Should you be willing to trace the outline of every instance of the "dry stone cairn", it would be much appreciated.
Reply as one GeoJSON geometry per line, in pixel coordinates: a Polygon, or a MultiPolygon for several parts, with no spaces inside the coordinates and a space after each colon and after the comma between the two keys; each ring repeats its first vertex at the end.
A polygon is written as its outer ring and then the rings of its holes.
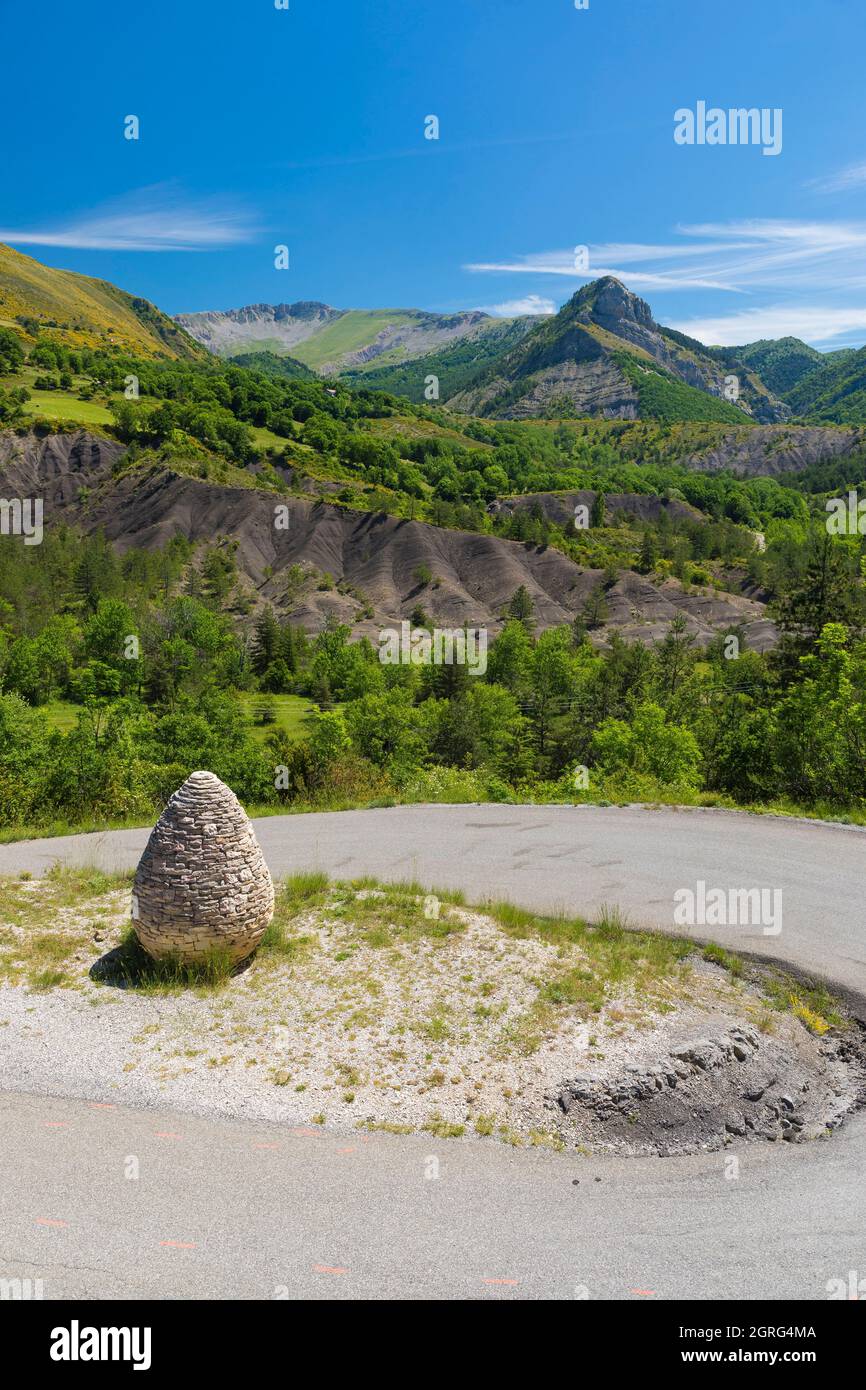
{"type": "Polygon", "coordinates": [[[196,770],[172,796],[152,832],[136,872],[133,890],[133,925],[142,947],[156,960],[172,957],[191,963],[200,961],[216,948],[238,962],[252,953],[274,915],[274,886],[251,823],[233,792],[213,773],[196,770]]]}

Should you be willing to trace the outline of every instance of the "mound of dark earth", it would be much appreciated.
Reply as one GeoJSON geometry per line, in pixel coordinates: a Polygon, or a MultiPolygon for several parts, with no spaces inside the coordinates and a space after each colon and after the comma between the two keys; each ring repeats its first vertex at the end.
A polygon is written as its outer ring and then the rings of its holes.
{"type": "MultiPolygon", "coordinates": [[[[123,453],[121,446],[80,431],[72,435],[0,436],[0,495],[43,496],[46,524],[62,520],[90,532],[101,529],[119,551],[165,546],[178,532],[205,546],[227,538],[237,543],[236,559],[257,603],[269,603],[311,632],[320,631],[329,617],[351,625],[355,634],[376,638],[381,628],[408,618],[419,603],[438,627],[468,625],[498,631],[514,592],[523,585],[533,600],[538,630],[572,622],[604,579],[601,571],[583,568],[553,548],[442,528],[378,513],[363,513],[324,502],[240,487],[217,486],[155,464],[113,472],[123,453]],[[287,572],[298,566],[308,579],[290,585],[287,572]],[[288,508],[288,528],[276,526],[277,508],[288,508]],[[321,583],[327,574],[335,585],[321,583]]],[[[708,643],[715,633],[741,624],[748,644],[760,650],[774,643],[775,631],[760,601],[740,595],[686,591],[675,579],[657,583],[626,571],[605,593],[606,628],[616,628],[628,639],[655,642],[680,612],[699,646],[708,643]]]]}
{"type": "Polygon", "coordinates": [[[568,1081],[545,1101],[557,1117],[557,1129],[569,1145],[585,1146],[593,1151],[664,1156],[721,1149],[736,1139],[799,1142],[825,1135],[840,1125],[847,1114],[866,1100],[866,1058],[860,1036],[852,1033],[814,1036],[802,1028],[780,1037],[768,1036],[745,1024],[718,1035],[676,1044],[652,1066],[626,1065],[615,1079],[581,1076],[568,1081]]]}
{"type": "Polygon", "coordinates": [[[102,483],[110,476],[113,465],[125,452],[124,445],[80,430],[65,434],[53,434],[42,437],[33,434],[20,436],[12,432],[0,432],[0,494],[6,497],[42,497],[46,516],[66,507],[73,508],[83,490],[88,490],[102,483]]]}

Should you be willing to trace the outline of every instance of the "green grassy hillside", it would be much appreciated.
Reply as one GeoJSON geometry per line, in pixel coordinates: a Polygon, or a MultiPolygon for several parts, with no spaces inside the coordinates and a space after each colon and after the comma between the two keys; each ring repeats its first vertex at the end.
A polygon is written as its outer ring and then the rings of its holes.
{"type": "Polygon", "coordinates": [[[30,338],[41,332],[67,346],[122,351],[148,357],[163,356],[201,361],[209,355],[177,324],[148,301],[124,291],[106,281],[94,279],[70,271],[51,268],[0,243],[0,326],[16,328],[30,338]]]}
{"type": "Polygon", "coordinates": [[[783,397],[805,376],[816,368],[823,360],[822,354],[796,337],[785,337],[777,340],[761,340],[728,350],[743,363],[757,372],[767,387],[777,395],[783,397]]]}
{"type": "Polygon", "coordinates": [[[291,353],[297,360],[316,370],[329,362],[336,361],[344,354],[362,349],[370,344],[377,334],[386,328],[411,324],[423,316],[413,311],[395,310],[349,310],[317,332],[313,337],[294,346],[291,353]]]}
{"type": "Polygon", "coordinates": [[[865,424],[866,420],[866,348],[842,354],[829,354],[788,393],[788,402],[798,415],[811,422],[865,424]]]}

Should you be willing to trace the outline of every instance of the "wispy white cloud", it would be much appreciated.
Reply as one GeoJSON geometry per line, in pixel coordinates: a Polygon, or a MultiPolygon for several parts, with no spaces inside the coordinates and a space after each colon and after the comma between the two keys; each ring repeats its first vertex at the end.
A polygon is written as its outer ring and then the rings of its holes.
{"type": "Polygon", "coordinates": [[[670,326],[708,345],[733,346],[766,338],[793,336],[815,345],[838,345],[836,341],[843,334],[866,335],[866,307],[852,308],[822,306],[776,304],[727,315],[697,317],[674,321],[670,326]]]}
{"type": "Polygon", "coordinates": [[[866,184],[866,162],[848,165],[843,169],[827,175],[807,181],[805,187],[810,188],[817,193],[823,193],[827,194],[848,191],[866,184]]]}
{"type": "MultiPolygon", "coordinates": [[[[584,281],[610,275],[626,280],[635,290],[668,289],[735,289],[732,285],[701,275],[691,275],[684,271],[657,273],[637,269],[625,270],[626,265],[641,258],[642,246],[620,248],[619,265],[605,255],[606,247],[590,247],[589,267],[585,269],[577,268],[574,250],[546,252],[524,256],[510,261],[472,263],[462,267],[470,272],[551,275],[584,281]]],[[[672,253],[670,249],[650,247],[647,259],[658,259],[665,254],[669,257],[672,253]]]]}
{"type": "Polygon", "coordinates": [[[189,199],[174,185],[162,184],[140,190],[54,224],[31,227],[0,227],[0,241],[15,245],[55,246],[83,249],[157,252],[174,251],[191,252],[212,250],[250,240],[254,233],[252,219],[246,210],[219,198],[189,199]]]}
{"type": "Polygon", "coordinates": [[[756,219],[736,222],[679,226],[676,231],[682,239],[663,246],[634,243],[597,244],[588,246],[588,263],[575,255],[575,248],[522,255],[509,260],[470,263],[463,268],[473,272],[554,275],[584,281],[614,274],[635,289],[678,290],[711,289],[743,294],[778,284],[792,290],[808,282],[839,288],[866,285],[866,222],[785,221],[780,219],[756,219]]]}
{"type": "Polygon", "coordinates": [[[554,315],[557,311],[556,301],[532,293],[524,297],[505,301],[494,305],[484,306],[484,311],[497,316],[508,317],[527,315],[554,315]]]}
{"type": "Polygon", "coordinates": [[[482,140],[420,140],[411,147],[349,155],[325,155],[302,161],[280,162],[277,167],[295,172],[353,166],[435,156],[452,156],[472,152],[560,143],[575,143],[584,140],[589,132],[584,130],[554,133],[514,135],[482,140]]]}
{"type": "Polygon", "coordinates": [[[476,262],[463,268],[478,273],[531,276],[543,284],[545,277],[565,278],[580,283],[612,274],[636,292],[655,295],[671,291],[711,291],[753,298],[754,307],[732,309],[731,313],[708,313],[674,324],[703,341],[734,345],[759,336],[797,335],[813,343],[831,343],[838,335],[866,331],[866,309],[852,305],[852,297],[866,299],[866,221],[752,219],[678,226],[668,244],[606,243],[587,246],[588,259],[581,259],[574,248],[521,255],[507,260],[476,262]]]}

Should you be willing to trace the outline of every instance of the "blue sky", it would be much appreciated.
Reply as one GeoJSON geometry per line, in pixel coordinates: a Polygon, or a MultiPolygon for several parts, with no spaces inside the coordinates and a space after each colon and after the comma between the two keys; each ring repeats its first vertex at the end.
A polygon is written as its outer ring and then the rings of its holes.
{"type": "Polygon", "coordinates": [[[488,308],[500,313],[559,307],[589,277],[611,271],[649,301],[657,318],[708,341],[733,343],[791,332],[825,348],[866,342],[866,127],[863,98],[866,7],[857,0],[731,0],[709,5],[671,0],[591,0],[584,11],[565,0],[296,0],[281,11],[269,0],[152,0],[148,7],[90,1],[85,8],[51,0],[37,7],[7,5],[2,21],[6,60],[0,98],[3,164],[0,238],[43,261],[112,280],[173,312],[317,298],[341,307],[488,308]],[[677,145],[674,112],[708,106],[782,109],[782,152],[768,157],[758,145],[677,145]],[[124,140],[124,117],[140,117],[140,140],[124,140]],[[290,270],[273,268],[277,243],[290,247],[290,270]],[[438,142],[423,138],[428,115],[441,121],[438,142]],[[574,268],[577,245],[589,247],[589,271],[574,268]]]}

